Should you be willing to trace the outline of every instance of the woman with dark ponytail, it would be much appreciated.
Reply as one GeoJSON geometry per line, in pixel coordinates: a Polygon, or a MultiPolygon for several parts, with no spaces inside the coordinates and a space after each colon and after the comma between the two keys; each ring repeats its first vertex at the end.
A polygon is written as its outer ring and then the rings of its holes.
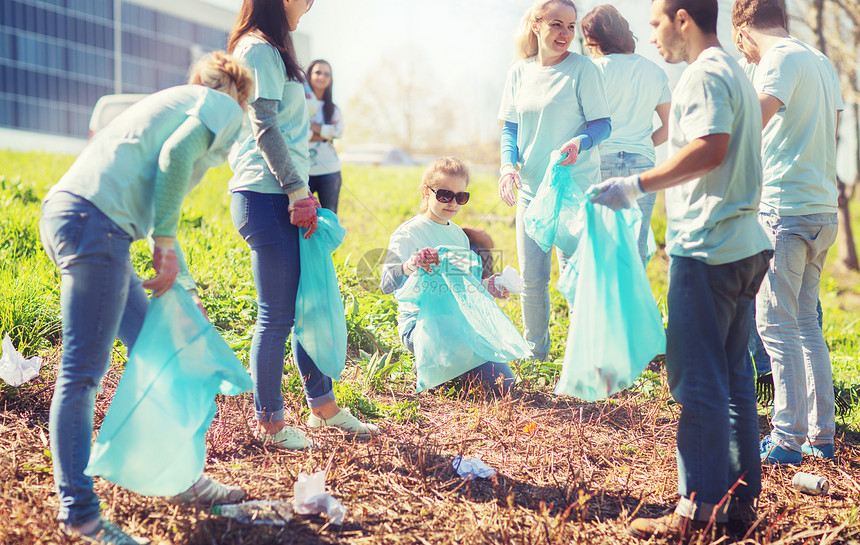
{"type": "MultiPolygon", "coordinates": [[[[234,175],[230,182],[232,215],[235,226],[251,249],[251,263],[257,294],[257,321],[250,353],[250,365],[254,387],[255,414],[260,440],[276,448],[303,450],[317,446],[300,429],[286,425],[283,396],[281,390],[286,342],[295,320],[296,298],[302,265],[299,258],[299,236],[310,238],[316,229],[319,203],[308,189],[309,156],[308,147],[309,117],[304,85],[305,75],[297,60],[291,38],[301,18],[311,7],[313,0],[244,0],[235,26],[228,39],[228,50],[248,65],[254,78],[255,91],[248,104],[249,127],[231,151],[230,162],[234,175]]],[[[335,426],[355,434],[367,436],[379,432],[375,425],[363,423],[337,405],[332,387],[332,377],[324,375],[293,335],[292,356],[298,367],[311,413],[307,423],[308,427],[335,426]]]]}

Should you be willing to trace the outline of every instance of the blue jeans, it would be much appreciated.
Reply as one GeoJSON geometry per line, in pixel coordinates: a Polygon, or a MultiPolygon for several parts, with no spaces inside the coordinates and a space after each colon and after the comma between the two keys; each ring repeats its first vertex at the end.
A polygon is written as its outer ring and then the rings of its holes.
{"type": "MultiPolygon", "coordinates": [[[[284,405],[281,390],[286,342],[294,323],[296,297],[300,273],[299,228],[290,223],[288,210],[289,200],[285,194],[266,194],[240,190],[231,195],[231,214],[235,226],[251,249],[251,264],[257,295],[257,320],[250,352],[250,367],[254,385],[255,417],[261,421],[280,421],[284,419],[284,405]]],[[[331,378],[322,374],[301,345],[293,337],[292,352],[302,378],[308,406],[314,409],[334,400],[331,378]]]]}
{"type": "Polygon", "coordinates": [[[320,204],[322,207],[330,210],[336,214],[339,201],[339,195],[342,183],[341,171],[333,173],[309,176],[309,188],[312,193],[317,193],[320,204]]]}
{"type": "Polygon", "coordinates": [[[87,200],[65,192],[59,192],[43,205],[40,226],[42,242],[49,257],[61,271],[61,309],[63,328],[63,353],[50,409],[49,426],[54,478],[60,504],[59,519],[70,526],[80,526],[100,516],[99,500],[94,491],[92,478],[83,474],[90,456],[93,428],[94,406],[97,389],[109,365],[114,340],[118,335],[130,351],[141,329],[149,301],[132,266],[129,253],[132,237],[124,231],[87,200]]]}
{"type": "MultiPolygon", "coordinates": [[[[503,395],[509,391],[515,382],[515,377],[508,363],[492,362],[488,361],[456,378],[458,378],[467,382],[477,382],[492,389],[497,395],[503,395]],[[503,377],[501,386],[497,383],[499,376],[503,377]]],[[[401,341],[410,353],[414,353],[414,345],[412,341],[412,335],[414,331],[414,325],[410,330],[402,335],[401,341]]]]}
{"type": "Polygon", "coordinates": [[[748,344],[748,349],[754,368],[756,377],[767,374],[771,372],[771,361],[769,356],[766,351],[756,326],[755,311],[755,304],[753,304],[753,317],[748,344]]]}
{"type": "MultiPolygon", "coordinates": [[[[740,478],[745,481],[735,489],[734,496],[738,502],[752,504],[761,491],[761,470],[758,446],[759,435],[753,371],[748,362],[747,344],[751,321],[751,305],[765,273],[771,252],[766,251],[732,263],[712,265],[690,258],[672,256],[670,267],[666,365],[671,394],[682,406],[677,432],[677,453],[680,501],[676,512],[693,519],[708,520],[715,508],[740,478]]],[[[716,513],[718,523],[727,520],[728,501],[716,513]]]]}
{"type": "MultiPolygon", "coordinates": [[[[641,154],[622,152],[601,154],[601,176],[604,181],[611,177],[629,176],[643,173],[655,166],[654,162],[641,154]]],[[[638,240],[638,248],[643,264],[647,265],[649,259],[648,244],[650,222],[656,198],[656,193],[648,193],[636,201],[642,213],[642,220],[638,240]]]]}
{"type": "MultiPolygon", "coordinates": [[[[753,305],[753,321],[748,346],[751,357],[757,377],[765,374],[771,373],[771,360],[765,348],[758,331],[755,321],[755,305],[753,305]]],[[[823,310],[819,299],[817,303],[817,309],[818,323],[819,327],[823,327],[823,310]]]]}
{"type": "Polygon", "coordinates": [[[818,301],[820,277],[827,252],[837,237],[837,217],[835,213],[795,216],[780,216],[776,214],[760,214],[759,219],[774,247],[774,256],[756,301],[757,327],[770,358],[775,387],[771,436],[782,447],[799,452],[805,442],[815,445],[833,444],[835,430],[835,403],[831,365],[828,351],[818,319],[818,301]]]}
{"type": "MultiPolygon", "coordinates": [[[[520,193],[517,204],[516,221],[516,236],[520,273],[524,281],[524,289],[520,297],[523,321],[523,336],[531,349],[536,360],[548,361],[551,342],[549,327],[550,307],[549,284],[552,264],[550,252],[544,250],[525,232],[524,218],[531,200],[520,193]]],[[[556,247],[557,259],[561,273],[568,264],[570,257],[556,247]]]]}

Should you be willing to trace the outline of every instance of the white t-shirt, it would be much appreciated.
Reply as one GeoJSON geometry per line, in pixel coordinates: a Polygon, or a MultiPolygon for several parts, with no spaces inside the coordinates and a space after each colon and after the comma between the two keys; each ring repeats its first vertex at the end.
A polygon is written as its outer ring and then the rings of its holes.
{"type": "MultiPolygon", "coordinates": [[[[278,123],[287,145],[291,160],[300,178],[307,183],[309,170],[308,147],[309,117],[303,82],[288,79],[283,61],[277,49],[260,37],[245,35],[239,41],[233,53],[235,57],[242,59],[251,72],[254,83],[254,94],[249,103],[261,98],[278,101],[278,123]]],[[[268,167],[257,146],[249,123],[245,124],[239,140],[230,152],[229,161],[234,174],[229,183],[229,191],[247,190],[260,193],[283,194],[283,189],[272,171],[268,167]]]]}
{"type": "Polygon", "coordinates": [[[670,103],[671,97],[667,75],[660,67],[651,61],[634,53],[628,54],[618,54],[614,53],[592,60],[602,73],[611,117],[612,128],[610,136],[598,145],[601,154],[624,152],[640,154],[655,162],[656,154],[651,136],[654,130],[653,119],[656,107],[661,104],[670,103]]]}
{"type": "Polygon", "coordinates": [[[755,91],[738,64],[720,47],[709,47],[685,69],[674,91],[669,120],[669,150],[672,155],[694,140],[713,134],[730,134],[727,153],[721,165],[704,176],[666,190],[667,228],[666,233],[667,251],[670,255],[694,258],[712,265],[734,262],[772,248],[757,219],[762,179],[760,152],[761,146],[761,109],[755,91]]]}
{"type": "MultiPolygon", "coordinates": [[[[409,259],[414,252],[427,247],[435,248],[439,246],[469,250],[469,242],[468,238],[462,229],[450,220],[446,226],[435,222],[422,215],[418,215],[401,224],[390,237],[386,259],[383,268],[400,267],[402,263],[409,259]]],[[[417,318],[418,307],[412,303],[398,301],[398,331],[401,336],[412,328],[417,318]]]]}
{"type": "Polygon", "coordinates": [[[779,99],[783,104],[765,127],[762,139],[762,154],[764,183],[760,208],[764,212],[771,212],[786,216],[837,212],[836,151],[836,131],[837,111],[844,109],[837,74],[830,62],[821,52],[793,38],[786,38],[779,41],[761,57],[753,80],[756,91],[779,99]]]}
{"type": "MultiPolygon", "coordinates": [[[[571,52],[566,59],[555,65],[545,67],[536,63],[534,57],[516,62],[509,69],[499,112],[500,120],[518,123],[517,144],[521,169],[519,173],[523,183],[522,193],[532,199],[550,163],[550,154],[586,129],[586,122],[610,117],[601,75],[596,66],[589,59],[571,52]]],[[[580,152],[577,163],[571,167],[571,176],[583,190],[600,181],[600,160],[596,147],[580,152]]]]}
{"type": "MultiPolygon", "coordinates": [[[[335,104],[330,123],[325,124],[323,108],[324,102],[318,99],[311,93],[307,98],[311,122],[321,126],[320,135],[326,141],[319,141],[309,142],[309,160],[310,164],[309,175],[315,176],[339,172],[341,167],[337,153],[333,143],[333,139],[343,137],[344,125],[342,114],[339,108],[335,104]]],[[[313,134],[309,132],[309,137],[313,134]]]]}
{"type": "Polygon", "coordinates": [[[65,191],[87,199],[116,224],[136,240],[146,238],[154,228],[155,188],[159,157],[163,144],[188,117],[196,117],[215,135],[208,152],[194,163],[187,191],[191,191],[210,167],[222,164],[242,125],[244,114],[237,102],[228,95],[201,85],[181,85],[152,94],[131,106],[97,134],[59,181],[49,192],[46,199],[58,191],[65,191]]]}

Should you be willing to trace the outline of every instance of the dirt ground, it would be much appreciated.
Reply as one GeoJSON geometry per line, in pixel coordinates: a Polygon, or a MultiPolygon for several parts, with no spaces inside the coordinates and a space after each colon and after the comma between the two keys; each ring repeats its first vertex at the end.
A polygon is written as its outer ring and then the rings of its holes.
{"type": "MultiPolygon", "coordinates": [[[[331,464],[327,479],[328,492],[347,506],[343,526],[332,526],[323,516],[298,516],[285,527],[250,525],[212,515],[200,508],[174,506],[159,498],[142,497],[97,478],[95,483],[106,515],[128,531],[162,544],[417,544],[637,543],[625,530],[635,516],[658,516],[672,510],[678,498],[674,440],[679,408],[662,388],[651,392],[625,392],[602,402],[586,403],[526,385],[506,400],[458,399],[432,394],[389,393],[376,399],[387,404],[409,398],[417,402],[420,417],[406,424],[381,423],[385,433],[372,441],[355,441],[335,431],[310,431],[323,447],[313,452],[286,452],[264,448],[250,433],[251,396],[218,399],[219,411],[208,433],[207,473],[223,482],[243,486],[251,499],[291,501],[298,472],[316,472],[331,464]],[[497,477],[464,481],[455,472],[451,462],[455,456],[479,457],[498,472],[497,477]]],[[[806,459],[800,468],[765,468],[758,523],[744,536],[697,536],[692,542],[745,543],[812,544],[860,543],[860,436],[839,429],[836,463],[806,459]],[[790,486],[791,478],[798,469],[827,477],[831,492],[825,496],[805,496],[790,486]]],[[[53,381],[44,377],[18,389],[4,388],[0,394],[0,544],[82,543],[62,535],[55,520],[57,505],[47,441],[47,425],[53,381]]],[[[97,424],[103,417],[119,376],[112,368],[97,402],[97,424]]],[[[303,409],[300,400],[287,400],[295,415],[303,409]]],[[[762,433],[770,428],[762,416],[762,433]]]]}

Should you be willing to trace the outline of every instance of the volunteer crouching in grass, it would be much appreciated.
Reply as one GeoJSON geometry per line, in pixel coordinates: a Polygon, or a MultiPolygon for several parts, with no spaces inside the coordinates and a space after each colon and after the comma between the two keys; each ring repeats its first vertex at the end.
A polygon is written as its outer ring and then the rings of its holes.
{"type": "Polygon", "coordinates": [[[667,217],[666,249],[671,258],[668,299],[668,323],[666,365],[671,393],[682,406],[677,433],[677,453],[680,501],[673,513],[657,519],[635,518],[628,529],[637,538],[689,536],[694,530],[725,530],[727,522],[742,524],[755,520],[756,502],[762,488],[758,444],[758,423],[752,366],[748,362],[747,344],[751,323],[752,303],[772,255],[771,245],[757,220],[762,181],[761,160],[761,112],[756,94],[740,67],[721,47],[716,34],[718,0],[655,0],[651,6],[652,41],[667,63],[689,63],[675,88],[669,127],[670,157],[666,162],[637,176],[610,178],[590,190],[592,201],[617,209],[630,207],[646,193],[666,189],[667,217]]]}
{"type": "MultiPolygon", "coordinates": [[[[469,180],[469,170],[461,160],[451,157],[442,157],[430,164],[423,175],[420,187],[422,198],[419,214],[400,225],[391,236],[381,278],[381,288],[384,293],[394,293],[405,284],[408,278],[420,269],[432,272],[434,267],[440,265],[439,246],[449,247],[457,251],[472,253],[469,249],[469,241],[463,230],[451,220],[469,200],[469,193],[465,191],[469,180]]],[[[461,369],[465,373],[459,377],[469,382],[474,381],[490,389],[499,396],[509,392],[515,381],[514,375],[507,362],[494,362],[488,361],[472,369],[461,369]]],[[[420,308],[412,302],[398,300],[398,332],[405,347],[415,354],[414,336],[420,308]]],[[[506,298],[510,295],[506,289],[495,285],[498,273],[481,281],[489,294],[496,298],[506,298]]],[[[441,344],[459,342],[460,339],[440,339],[436,341],[441,344]]],[[[426,363],[440,366],[439,360],[426,363]]],[[[422,369],[418,369],[419,378],[424,374],[422,369]]],[[[454,365],[463,364],[455,361],[454,365]]],[[[426,364],[419,361],[417,365],[426,364]]]]}
{"type": "MultiPolygon", "coordinates": [[[[137,541],[100,515],[100,502],[94,490],[92,478],[83,474],[90,457],[96,390],[110,363],[111,348],[117,335],[131,352],[142,326],[149,302],[145,289],[151,289],[155,298],[165,293],[176,281],[191,292],[203,311],[175,236],[182,199],[199,181],[209,167],[222,164],[242,125],[243,109],[253,85],[249,72],[236,60],[220,51],[203,58],[192,70],[189,85],[177,86],[154,94],[132,106],[95,136],[64,176],[45,196],[39,229],[46,252],[61,270],[61,306],[63,329],[63,354],[53,396],[49,421],[53,469],[60,507],[59,518],[63,532],[82,536],[97,544],[134,545],[137,541]],[[142,283],[130,261],[130,243],[148,237],[154,241],[153,264],[156,276],[142,283]]],[[[246,494],[241,488],[226,486],[203,476],[193,487],[170,500],[180,503],[229,503],[241,500],[246,494]]]]}

